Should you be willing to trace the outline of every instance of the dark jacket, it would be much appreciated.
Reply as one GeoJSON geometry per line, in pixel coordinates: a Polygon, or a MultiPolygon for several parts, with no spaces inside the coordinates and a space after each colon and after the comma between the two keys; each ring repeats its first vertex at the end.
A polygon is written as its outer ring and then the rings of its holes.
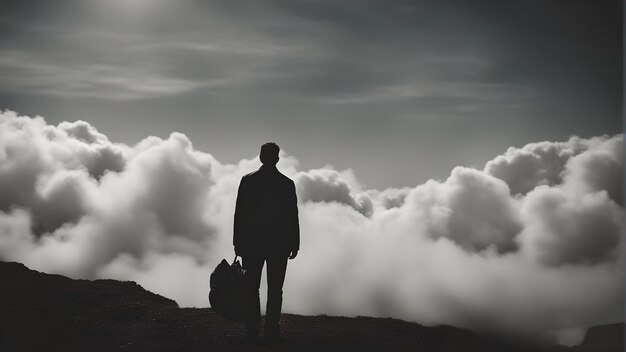
{"type": "Polygon", "coordinates": [[[294,182],[289,178],[278,171],[276,167],[271,165],[263,165],[260,169],[244,176],[241,181],[239,186],[235,209],[233,243],[237,254],[243,255],[250,253],[287,253],[299,250],[299,227],[297,201],[294,182]]]}

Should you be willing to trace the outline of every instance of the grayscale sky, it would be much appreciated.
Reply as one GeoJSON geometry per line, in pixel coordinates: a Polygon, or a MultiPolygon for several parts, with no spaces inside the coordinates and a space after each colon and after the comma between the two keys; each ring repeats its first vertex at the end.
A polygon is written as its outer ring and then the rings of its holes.
{"type": "Polygon", "coordinates": [[[207,307],[207,275],[224,258],[233,258],[232,231],[237,188],[242,177],[260,166],[255,157],[262,142],[275,141],[290,155],[278,165],[294,181],[299,203],[301,252],[289,265],[282,312],[311,315],[394,317],[427,325],[447,325],[552,340],[569,345],[580,343],[589,327],[624,321],[624,146],[622,128],[623,8],[621,0],[434,0],[430,1],[382,0],[0,0],[0,110],[0,136],[0,261],[18,261],[34,269],[77,278],[131,280],[186,307],[207,307]]]}
{"type": "Polygon", "coordinates": [[[0,107],[31,116],[42,115],[52,124],[82,119],[88,121],[114,141],[134,144],[148,135],[167,137],[173,130],[186,134],[198,149],[209,152],[224,163],[254,156],[262,142],[274,140],[299,161],[302,170],[331,164],[338,169],[352,168],[365,185],[376,188],[417,185],[430,178],[445,178],[455,165],[480,166],[507,148],[541,140],[566,140],[571,134],[586,137],[621,132],[622,68],[622,3],[616,0],[596,1],[355,1],[321,1],[79,0],[60,1],[0,0],[0,107]]]}

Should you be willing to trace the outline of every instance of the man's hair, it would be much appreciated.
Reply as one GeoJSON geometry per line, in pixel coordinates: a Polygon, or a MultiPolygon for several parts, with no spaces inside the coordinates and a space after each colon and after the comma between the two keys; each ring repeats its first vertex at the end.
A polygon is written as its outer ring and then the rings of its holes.
{"type": "Polygon", "coordinates": [[[278,162],[279,158],[279,154],[280,148],[275,142],[269,142],[262,145],[260,153],[260,159],[263,164],[267,164],[274,165],[278,162]]]}

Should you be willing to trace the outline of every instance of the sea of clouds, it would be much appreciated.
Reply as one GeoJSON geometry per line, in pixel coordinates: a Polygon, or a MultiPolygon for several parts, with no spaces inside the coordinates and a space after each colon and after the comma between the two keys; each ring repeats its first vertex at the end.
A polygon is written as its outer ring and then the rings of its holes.
{"type": "MultiPolygon", "coordinates": [[[[445,180],[430,180],[413,188],[365,189],[351,170],[336,170],[332,167],[300,171],[296,157],[282,153],[278,168],[295,181],[300,205],[301,250],[296,260],[290,261],[284,289],[284,312],[303,314],[362,315],[400,318],[428,325],[441,324],[551,338],[567,343],[577,343],[587,327],[622,320],[624,307],[623,174],[623,135],[588,138],[571,137],[568,141],[531,143],[520,148],[511,147],[485,164],[483,169],[456,167],[445,180]]],[[[148,137],[133,146],[112,142],[86,121],[66,122],[53,126],[40,117],[30,118],[8,110],[0,113],[0,260],[21,262],[34,269],[79,278],[110,278],[136,281],[147,289],[176,300],[182,306],[207,307],[208,277],[219,260],[233,258],[232,231],[235,196],[241,177],[261,166],[257,157],[223,165],[210,154],[195,149],[185,134],[173,133],[166,139],[148,137]]]]}

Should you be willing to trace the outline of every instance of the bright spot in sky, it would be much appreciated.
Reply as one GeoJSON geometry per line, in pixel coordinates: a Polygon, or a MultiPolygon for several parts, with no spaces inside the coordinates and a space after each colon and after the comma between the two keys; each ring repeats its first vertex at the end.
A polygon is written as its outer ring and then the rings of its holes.
{"type": "Polygon", "coordinates": [[[110,16],[131,18],[148,17],[154,14],[158,11],[162,11],[166,7],[175,3],[175,1],[167,0],[96,0],[98,13],[110,16]]]}

